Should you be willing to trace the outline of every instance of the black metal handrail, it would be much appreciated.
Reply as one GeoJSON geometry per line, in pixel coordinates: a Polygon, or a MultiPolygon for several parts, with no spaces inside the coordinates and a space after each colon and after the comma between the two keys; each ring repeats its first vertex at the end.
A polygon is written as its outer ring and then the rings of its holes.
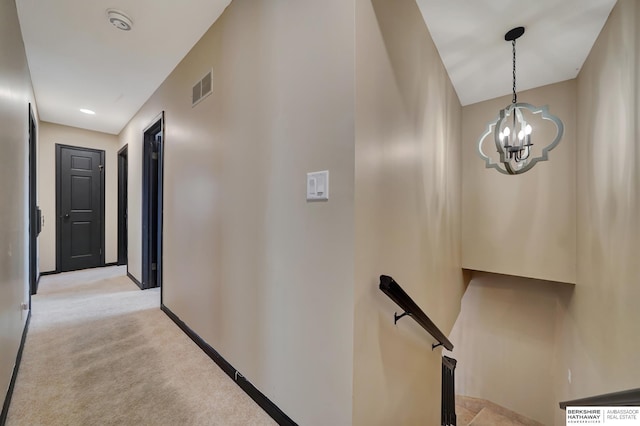
{"type": "Polygon", "coordinates": [[[429,318],[422,310],[391,276],[381,275],[379,288],[383,292],[405,311],[402,315],[394,314],[394,322],[405,316],[410,316],[437,340],[438,344],[431,345],[434,348],[443,345],[447,350],[453,350],[453,345],[449,340],[442,332],[429,318]]]}
{"type": "Polygon", "coordinates": [[[567,407],[580,406],[640,406],[640,388],[605,394],[568,401],[560,402],[559,405],[561,409],[566,409],[567,407]]]}

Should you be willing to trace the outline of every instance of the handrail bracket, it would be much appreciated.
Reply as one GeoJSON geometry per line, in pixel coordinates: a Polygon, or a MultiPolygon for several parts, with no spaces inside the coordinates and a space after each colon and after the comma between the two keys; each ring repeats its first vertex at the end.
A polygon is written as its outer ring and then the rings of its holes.
{"type": "Polygon", "coordinates": [[[405,316],[409,316],[413,315],[409,312],[405,312],[399,316],[396,311],[394,314],[394,325],[398,323],[396,322],[405,316]]]}

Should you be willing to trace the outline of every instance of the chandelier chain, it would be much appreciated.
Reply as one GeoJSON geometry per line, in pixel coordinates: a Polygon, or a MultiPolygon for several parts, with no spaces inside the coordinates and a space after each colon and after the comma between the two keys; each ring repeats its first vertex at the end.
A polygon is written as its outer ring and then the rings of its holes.
{"type": "Polygon", "coordinates": [[[516,82],[516,39],[512,40],[513,63],[513,97],[512,102],[513,104],[517,103],[516,82]]]}

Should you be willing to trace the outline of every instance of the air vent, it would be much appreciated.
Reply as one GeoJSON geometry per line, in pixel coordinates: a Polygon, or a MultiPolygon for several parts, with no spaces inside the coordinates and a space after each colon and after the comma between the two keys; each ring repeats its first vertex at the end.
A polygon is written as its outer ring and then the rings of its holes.
{"type": "Polygon", "coordinates": [[[193,86],[192,91],[192,108],[200,102],[210,94],[212,93],[212,71],[209,71],[204,77],[193,86]]]}

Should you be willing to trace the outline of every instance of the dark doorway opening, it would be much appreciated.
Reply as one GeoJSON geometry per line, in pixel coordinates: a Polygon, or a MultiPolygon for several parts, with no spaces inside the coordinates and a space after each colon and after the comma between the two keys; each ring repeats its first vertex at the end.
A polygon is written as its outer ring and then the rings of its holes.
{"type": "Polygon", "coordinates": [[[118,151],[118,261],[118,265],[125,265],[128,261],[128,198],[128,146],[126,145],[118,151]]]}
{"type": "Polygon", "coordinates": [[[37,293],[39,273],[37,263],[37,238],[41,229],[41,219],[40,210],[37,205],[37,130],[33,110],[31,104],[29,104],[28,113],[29,145],[29,208],[29,276],[30,294],[33,295],[37,293]]]}
{"type": "Polygon", "coordinates": [[[143,200],[142,213],[142,289],[161,287],[162,281],[162,239],[163,173],[163,150],[164,128],[164,112],[151,125],[144,130],[143,141],[143,185],[142,196],[143,200]]]}
{"type": "Polygon", "coordinates": [[[95,267],[104,266],[104,242],[105,238],[104,217],[105,213],[104,206],[105,193],[104,180],[104,151],[79,147],[56,144],[56,233],[57,237],[56,264],[56,272],[62,272],[95,267]]]}

